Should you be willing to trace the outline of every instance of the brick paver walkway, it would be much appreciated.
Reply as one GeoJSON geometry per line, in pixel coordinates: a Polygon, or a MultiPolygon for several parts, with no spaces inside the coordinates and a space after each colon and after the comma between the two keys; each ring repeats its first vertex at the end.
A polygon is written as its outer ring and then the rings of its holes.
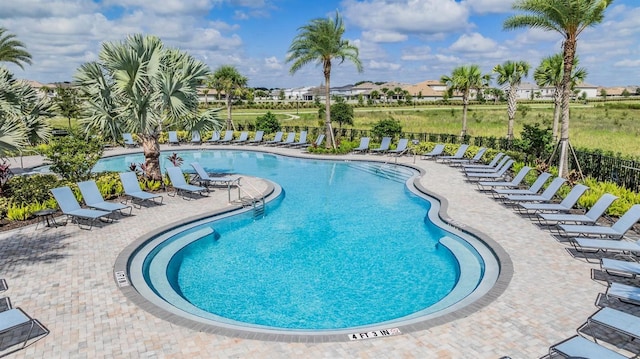
{"type": "MultiPolygon", "coordinates": [[[[573,258],[568,254],[566,245],[558,242],[546,231],[485,195],[476,191],[474,186],[464,181],[459,171],[445,165],[402,156],[396,161],[421,167],[427,174],[420,180],[424,187],[448,199],[448,216],[485,234],[500,244],[511,257],[514,268],[513,278],[505,292],[494,302],[469,316],[429,329],[393,337],[353,342],[319,343],[296,343],[270,342],[233,338],[193,331],[159,319],[141,309],[123,296],[113,279],[113,264],[119,253],[135,239],[159,227],[199,213],[205,213],[226,206],[226,191],[218,190],[209,197],[190,201],[165,196],[165,205],[133,210],[132,216],[90,231],[81,230],[75,225],[44,229],[33,226],[0,233],[0,277],[7,279],[12,302],[43,322],[51,331],[50,336],[13,356],[32,358],[361,358],[497,358],[507,355],[515,359],[540,357],[547,352],[549,345],[572,335],[588,316],[598,309],[593,305],[597,295],[605,290],[604,286],[590,279],[590,269],[595,266],[573,258]]],[[[343,157],[395,161],[388,156],[350,155],[343,157]]],[[[301,155],[301,150],[268,148],[273,152],[301,155]]],[[[25,168],[35,164],[41,159],[26,156],[23,160],[25,168]]],[[[112,149],[106,155],[136,150],[112,149]]]]}

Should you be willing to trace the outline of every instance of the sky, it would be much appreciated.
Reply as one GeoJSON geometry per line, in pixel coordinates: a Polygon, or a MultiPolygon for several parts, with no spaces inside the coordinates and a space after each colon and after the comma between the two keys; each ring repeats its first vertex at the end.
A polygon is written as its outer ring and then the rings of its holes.
{"type": "MultiPolygon", "coordinates": [[[[562,37],[559,33],[527,29],[506,31],[502,29],[503,21],[514,13],[512,7],[514,0],[193,0],[10,0],[0,2],[0,25],[23,42],[33,58],[33,64],[22,69],[12,64],[7,65],[16,78],[34,80],[44,83],[70,81],[81,64],[97,60],[103,42],[123,41],[127,35],[139,33],[156,35],[168,46],[178,48],[205,62],[213,71],[221,65],[233,65],[247,78],[249,87],[286,88],[320,85],[324,83],[321,65],[310,63],[292,75],[289,71],[291,64],[286,62],[288,49],[300,28],[314,19],[333,17],[338,10],[343,18],[346,30],[343,38],[358,48],[364,71],[360,74],[349,60],[332,66],[331,86],[341,86],[363,81],[393,81],[410,84],[438,79],[460,65],[478,64],[486,74],[496,65],[509,60],[526,60],[531,66],[530,75],[544,57],[561,51],[562,37]]],[[[640,0],[614,0],[607,10],[603,22],[584,31],[578,39],[579,64],[589,72],[585,83],[601,86],[640,85],[640,0]]]]}

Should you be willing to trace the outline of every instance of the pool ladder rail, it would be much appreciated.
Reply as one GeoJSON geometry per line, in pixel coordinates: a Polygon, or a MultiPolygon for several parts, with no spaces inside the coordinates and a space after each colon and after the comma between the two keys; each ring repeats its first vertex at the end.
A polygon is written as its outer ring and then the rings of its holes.
{"type": "Polygon", "coordinates": [[[245,182],[243,184],[237,183],[238,192],[238,196],[237,200],[231,202],[240,204],[244,207],[249,207],[250,205],[253,209],[253,215],[254,219],[263,218],[266,214],[266,206],[265,199],[261,192],[254,187],[251,183],[245,182]]]}

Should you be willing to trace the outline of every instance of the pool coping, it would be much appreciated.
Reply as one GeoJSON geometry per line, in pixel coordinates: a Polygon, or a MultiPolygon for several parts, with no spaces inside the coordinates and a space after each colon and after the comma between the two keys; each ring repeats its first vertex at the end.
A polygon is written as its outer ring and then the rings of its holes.
{"type": "MultiPolygon", "coordinates": [[[[203,323],[174,314],[144,298],[129,282],[129,264],[132,257],[142,245],[153,238],[178,226],[188,224],[208,218],[243,210],[245,207],[238,205],[232,205],[226,208],[187,218],[168,224],[136,239],[121,251],[114,264],[113,273],[114,280],[125,297],[144,310],[160,319],[197,331],[232,337],[265,341],[310,343],[343,342],[350,340],[348,334],[324,334],[320,331],[305,333],[303,331],[291,332],[285,330],[279,331],[262,332],[257,328],[245,327],[241,330],[235,329],[222,323],[203,323]]],[[[498,243],[482,232],[457,221],[448,216],[448,200],[422,186],[420,180],[426,173],[423,169],[407,164],[390,163],[391,164],[411,168],[420,174],[413,178],[413,186],[420,192],[431,197],[439,203],[437,214],[442,221],[456,229],[472,236],[485,244],[495,257],[499,266],[499,272],[493,286],[478,298],[454,311],[404,325],[390,325],[394,328],[374,324],[366,327],[372,330],[372,328],[398,330],[397,335],[424,330],[470,316],[498,299],[506,290],[513,276],[514,268],[510,256],[498,243]]],[[[297,156],[268,151],[268,148],[244,149],[241,150],[267,153],[286,157],[323,160],[376,162],[390,164],[386,161],[371,159],[344,159],[327,156],[297,156]]],[[[266,198],[276,192],[276,186],[264,178],[269,185],[263,194],[266,198]]],[[[193,151],[193,149],[185,149],[180,151],[193,151]]]]}

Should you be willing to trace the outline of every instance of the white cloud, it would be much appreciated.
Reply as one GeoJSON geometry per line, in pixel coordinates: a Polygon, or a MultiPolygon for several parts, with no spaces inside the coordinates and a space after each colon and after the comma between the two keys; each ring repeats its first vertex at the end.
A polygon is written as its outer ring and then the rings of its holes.
{"type": "Polygon", "coordinates": [[[616,67],[626,67],[624,68],[631,67],[640,67],[640,60],[638,59],[625,59],[614,63],[615,68],[616,67]]]}
{"type": "Polygon", "coordinates": [[[366,31],[375,31],[421,35],[436,34],[446,32],[451,32],[467,28],[469,12],[464,4],[451,0],[398,0],[394,1],[380,0],[367,0],[363,1],[345,0],[342,3],[344,17],[350,22],[366,31]]]}
{"type": "Polygon", "coordinates": [[[488,13],[497,13],[506,12],[512,9],[512,6],[515,0],[467,0],[466,3],[475,13],[483,14],[488,13]]]}
{"type": "Polygon", "coordinates": [[[420,47],[415,47],[405,48],[402,52],[401,59],[407,61],[422,61],[434,58],[434,57],[429,46],[424,46],[420,47]]]}
{"type": "Polygon", "coordinates": [[[274,70],[280,70],[284,67],[283,66],[278,59],[274,56],[267,58],[264,59],[264,64],[266,68],[274,70]]]}
{"type": "Polygon", "coordinates": [[[382,61],[370,60],[367,65],[367,68],[378,70],[390,70],[395,71],[400,69],[401,65],[400,64],[382,61]]]}
{"type": "Polygon", "coordinates": [[[464,34],[459,37],[449,48],[451,50],[456,52],[469,53],[485,53],[489,52],[496,51],[499,45],[493,40],[485,37],[478,33],[473,33],[471,34],[464,34]]]}
{"type": "Polygon", "coordinates": [[[362,35],[363,39],[374,42],[381,43],[402,42],[407,40],[408,36],[404,34],[398,32],[390,31],[377,31],[363,31],[362,35]]]}

